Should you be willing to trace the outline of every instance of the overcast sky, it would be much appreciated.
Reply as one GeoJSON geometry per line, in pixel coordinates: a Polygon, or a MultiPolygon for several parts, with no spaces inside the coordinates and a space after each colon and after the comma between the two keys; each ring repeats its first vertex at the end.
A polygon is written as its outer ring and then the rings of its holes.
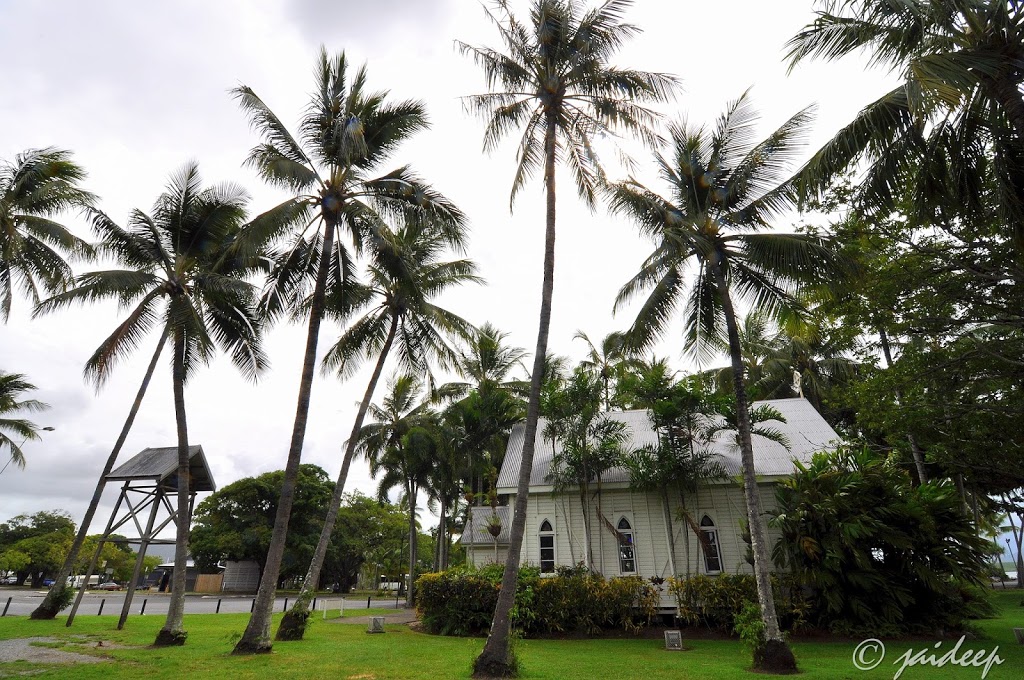
{"type": "MultiPolygon", "coordinates": [[[[122,224],[131,208],[149,210],[172,171],[195,158],[207,183],[233,180],[248,188],[253,214],[274,206],[284,195],[263,185],[241,162],[257,140],[227,90],[248,84],[293,128],[313,86],[312,68],[320,44],[368,64],[370,87],[390,90],[394,99],[423,99],[433,126],[396,152],[394,165],[409,163],[468,214],[472,228],[469,252],[488,283],[447,296],[443,304],[478,325],[488,320],[509,333],[513,344],[532,349],[535,343],[543,246],[543,207],[540,181],[529,186],[510,214],[508,200],[515,150],[510,144],[487,156],[481,150],[482,124],[465,113],[459,97],[485,91],[477,68],[454,49],[454,40],[499,47],[497,36],[476,0],[248,0],[136,2],[53,0],[45,3],[0,0],[0,40],[6,56],[0,64],[0,158],[9,159],[25,149],[52,145],[72,150],[89,175],[85,186],[101,197],[101,207],[122,224]]],[[[818,116],[809,144],[820,145],[861,108],[891,87],[892,75],[865,71],[864,59],[803,65],[788,77],[782,59],[784,42],[813,17],[811,0],[720,0],[637,0],[627,19],[645,31],[621,52],[618,65],[677,74],[684,87],[666,114],[710,124],[729,101],[751,86],[765,135],[798,110],[817,102],[818,116]]],[[[0,369],[26,374],[52,408],[34,419],[56,430],[25,446],[27,469],[9,468],[0,477],[0,522],[20,513],[62,508],[80,519],[156,343],[155,335],[98,392],[82,380],[83,363],[121,318],[114,307],[94,306],[32,321],[27,300],[18,297],[9,324],[0,327],[0,369]]],[[[224,358],[198,373],[186,390],[190,442],[202,444],[218,485],[283,467],[293,419],[305,330],[283,324],[270,331],[266,344],[273,368],[256,386],[243,380],[224,358]]],[[[586,211],[568,189],[559,194],[555,295],[550,349],[580,359],[585,347],[571,338],[578,328],[596,340],[631,323],[629,310],[612,317],[613,296],[650,250],[631,224],[586,211]]],[[[345,382],[317,376],[302,462],[320,464],[333,479],[367,376],[366,370],[345,382]]],[[[174,446],[176,441],[168,359],[161,363],[121,460],[148,446],[174,446]]],[[[374,494],[375,485],[362,461],[352,466],[348,488],[374,494]]],[[[118,493],[108,488],[93,530],[100,532],[118,493]]],[[[668,337],[659,351],[684,366],[678,337],[668,337]]],[[[326,323],[321,335],[321,354],[340,330],[326,323]]],[[[65,220],[83,238],[90,234],[79,216],[65,220]]]]}

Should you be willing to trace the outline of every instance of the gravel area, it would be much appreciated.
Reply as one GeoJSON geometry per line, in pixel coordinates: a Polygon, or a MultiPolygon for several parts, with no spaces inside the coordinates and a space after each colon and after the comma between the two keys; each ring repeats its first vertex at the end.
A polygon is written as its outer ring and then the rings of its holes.
{"type": "Polygon", "coordinates": [[[54,648],[36,645],[32,643],[50,643],[59,642],[55,638],[45,637],[30,637],[5,640],[0,640],[0,663],[21,661],[44,664],[95,663],[106,661],[104,658],[67,651],[63,648],[54,648]]]}

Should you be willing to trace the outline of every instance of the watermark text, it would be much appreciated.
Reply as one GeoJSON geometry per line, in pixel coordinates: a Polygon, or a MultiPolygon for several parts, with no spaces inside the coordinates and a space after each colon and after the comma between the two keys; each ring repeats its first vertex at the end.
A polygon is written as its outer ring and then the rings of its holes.
{"type": "MultiPolygon", "coordinates": [[[[931,646],[920,650],[908,649],[892,662],[893,666],[899,666],[893,676],[893,680],[898,680],[906,669],[915,666],[929,666],[938,668],[948,666],[974,667],[981,669],[981,679],[985,680],[993,666],[1001,665],[1005,660],[998,655],[998,645],[990,651],[984,650],[962,649],[967,636],[961,636],[952,647],[944,651],[942,642],[938,642],[931,646]]],[[[861,642],[854,651],[852,660],[855,667],[860,670],[874,670],[885,660],[886,650],[884,643],[877,639],[868,639],[861,642]]]]}

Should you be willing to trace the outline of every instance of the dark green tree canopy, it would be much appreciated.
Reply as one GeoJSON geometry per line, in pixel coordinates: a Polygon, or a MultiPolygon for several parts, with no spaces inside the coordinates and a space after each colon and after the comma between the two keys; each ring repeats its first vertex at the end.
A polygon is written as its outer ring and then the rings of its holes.
{"type": "MultiPolygon", "coordinates": [[[[254,477],[244,478],[222,488],[202,501],[196,508],[190,542],[192,553],[199,567],[208,570],[224,560],[251,560],[263,565],[269,545],[283,477],[283,471],[274,471],[254,477]]],[[[287,578],[304,575],[318,538],[323,519],[323,511],[329,500],[334,485],[319,466],[304,464],[300,468],[299,483],[294,504],[281,576],[287,578]]]]}

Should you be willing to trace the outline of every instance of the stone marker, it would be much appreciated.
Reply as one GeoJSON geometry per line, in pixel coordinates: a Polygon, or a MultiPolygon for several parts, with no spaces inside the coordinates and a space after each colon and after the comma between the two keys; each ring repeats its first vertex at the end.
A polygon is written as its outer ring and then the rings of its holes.
{"type": "Polygon", "coordinates": [[[385,633],[384,626],[385,617],[371,617],[368,628],[367,633],[385,633]]]}
{"type": "Polygon", "coordinates": [[[665,644],[665,649],[671,651],[682,651],[682,642],[681,631],[677,630],[664,630],[665,644]]]}

